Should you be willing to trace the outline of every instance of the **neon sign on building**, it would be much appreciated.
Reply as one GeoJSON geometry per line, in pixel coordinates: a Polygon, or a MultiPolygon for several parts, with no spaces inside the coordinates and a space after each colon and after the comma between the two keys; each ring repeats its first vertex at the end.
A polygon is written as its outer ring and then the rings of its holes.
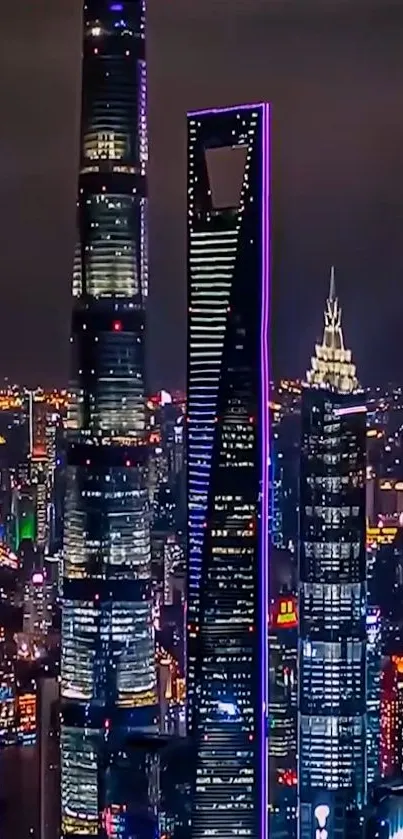
{"type": "Polygon", "coordinates": [[[272,615],[272,627],[280,629],[283,628],[296,628],[298,624],[297,602],[295,597],[282,597],[276,602],[272,615]]]}

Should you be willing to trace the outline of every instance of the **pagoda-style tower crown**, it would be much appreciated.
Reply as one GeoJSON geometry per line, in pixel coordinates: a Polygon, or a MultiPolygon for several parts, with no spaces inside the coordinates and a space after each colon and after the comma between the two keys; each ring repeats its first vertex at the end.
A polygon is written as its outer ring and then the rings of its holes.
{"type": "Polygon", "coordinates": [[[341,319],[342,312],[336,295],[334,266],[332,266],[330,276],[330,286],[324,314],[324,330],[322,344],[315,344],[315,354],[311,359],[311,368],[307,371],[306,378],[309,385],[317,387],[327,387],[342,393],[351,393],[359,388],[356,372],[356,368],[352,361],[351,350],[345,349],[341,319]]]}

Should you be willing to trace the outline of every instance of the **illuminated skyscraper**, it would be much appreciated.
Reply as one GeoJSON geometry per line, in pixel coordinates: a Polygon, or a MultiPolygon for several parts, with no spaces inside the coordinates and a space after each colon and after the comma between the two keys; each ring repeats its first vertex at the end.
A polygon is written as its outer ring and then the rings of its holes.
{"type": "Polygon", "coordinates": [[[35,509],[35,526],[36,542],[40,551],[44,550],[48,535],[48,512],[49,488],[49,463],[47,443],[48,407],[43,397],[38,396],[30,390],[29,395],[29,477],[33,493],[35,509]]]}
{"type": "Polygon", "coordinates": [[[301,839],[311,839],[325,831],[328,839],[354,839],[360,835],[360,812],[366,800],[366,537],[365,501],[366,459],[366,407],[359,402],[360,396],[313,388],[303,390],[300,493],[299,600],[300,611],[299,664],[299,826],[301,839]]]}
{"type": "Polygon", "coordinates": [[[192,113],[188,116],[188,423],[188,728],[196,750],[192,789],[192,839],[244,837],[263,839],[267,836],[268,796],[267,747],[268,640],[268,600],[269,324],[270,238],[269,105],[262,104],[192,113]]]}
{"type": "MultiPolygon", "coordinates": [[[[137,836],[154,837],[153,806],[148,797],[149,782],[124,785],[125,743],[132,734],[138,739],[154,731],[157,720],[153,632],[151,614],[151,565],[146,463],[144,386],[144,325],[147,288],[147,162],[145,16],[145,0],[86,0],[83,13],[83,65],[80,163],[77,210],[78,234],[73,282],[72,356],[73,360],[65,516],[61,686],[62,706],[61,756],[62,786],[62,830],[65,835],[125,835],[123,822],[137,817],[137,836]]],[[[145,756],[136,772],[153,761],[145,756]]]]}
{"type": "Polygon", "coordinates": [[[355,391],[358,386],[355,366],[352,362],[351,350],[345,348],[341,319],[342,312],[336,294],[334,267],[331,268],[329,295],[326,304],[324,316],[324,330],[322,343],[315,346],[315,354],[311,360],[311,367],[306,374],[307,382],[312,386],[328,388],[328,386],[342,393],[350,393],[355,391]]]}
{"type": "Polygon", "coordinates": [[[36,397],[34,392],[30,391],[29,394],[29,451],[31,460],[45,464],[48,458],[47,445],[47,435],[48,407],[46,401],[42,398],[36,397]]]}

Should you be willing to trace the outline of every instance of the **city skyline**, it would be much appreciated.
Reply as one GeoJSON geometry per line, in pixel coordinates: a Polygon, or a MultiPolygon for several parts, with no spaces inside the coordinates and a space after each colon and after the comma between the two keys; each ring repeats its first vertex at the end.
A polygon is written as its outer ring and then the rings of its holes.
{"type": "Polygon", "coordinates": [[[21,0],[4,11],[0,175],[3,187],[0,244],[3,318],[0,342],[0,776],[8,778],[0,797],[0,824],[17,839],[314,839],[398,839],[403,833],[403,398],[400,286],[403,275],[403,152],[403,0],[57,0],[36,0],[34,12],[21,0]]]}
{"type": "MultiPolygon", "coordinates": [[[[397,302],[403,270],[403,254],[399,244],[403,199],[403,171],[399,158],[403,135],[402,99],[403,75],[398,32],[403,24],[403,9],[393,2],[362,0],[354,4],[308,2],[298,18],[293,0],[261,4],[260,0],[239,0],[231,5],[231,23],[225,24],[226,3],[172,1],[168,11],[155,0],[149,0],[150,64],[150,260],[149,367],[151,388],[183,386],[185,375],[185,268],[184,231],[185,165],[184,161],[186,110],[260,98],[273,101],[275,247],[273,271],[273,320],[276,373],[288,376],[302,375],[308,365],[313,340],[320,336],[330,265],[334,264],[347,341],[356,359],[358,378],[364,383],[399,378],[400,316],[397,302]],[[235,62],[236,44],[242,31],[244,62],[235,62]],[[203,58],[206,41],[210,44],[208,65],[203,58]]],[[[57,4],[42,0],[33,21],[30,10],[17,3],[8,11],[2,46],[5,57],[4,85],[16,94],[10,97],[3,89],[2,176],[4,215],[0,243],[4,308],[7,312],[0,338],[1,374],[35,383],[66,384],[68,371],[69,292],[72,269],[80,69],[79,30],[80,2],[57,4]],[[16,247],[16,228],[25,247],[16,247]],[[18,352],[10,351],[18,337],[18,352]],[[37,90],[41,91],[38,120],[37,90]],[[29,119],[29,143],[25,138],[29,119]]]]}

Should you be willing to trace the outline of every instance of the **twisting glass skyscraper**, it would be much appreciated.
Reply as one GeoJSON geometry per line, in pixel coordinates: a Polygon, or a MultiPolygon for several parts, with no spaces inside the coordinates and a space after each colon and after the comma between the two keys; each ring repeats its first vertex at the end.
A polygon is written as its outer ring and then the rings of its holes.
{"type": "MultiPolygon", "coordinates": [[[[124,815],[130,807],[120,782],[125,756],[124,744],[130,732],[141,738],[154,731],[157,716],[153,633],[151,615],[151,559],[146,477],[144,354],[145,304],[147,293],[147,151],[145,29],[145,0],[86,0],[83,15],[83,71],[79,183],[77,207],[78,234],[73,281],[72,355],[72,400],[69,420],[68,475],[65,518],[62,642],[62,721],[61,744],[62,778],[62,830],[65,835],[124,835],[124,815]]],[[[133,804],[146,822],[149,805],[140,800],[133,804]]],[[[136,795],[146,794],[139,784],[136,795]]]]}
{"type": "Polygon", "coordinates": [[[266,104],[193,113],[188,116],[188,456],[188,728],[196,751],[192,785],[192,839],[247,839],[266,839],[268,802],[267,789],[268,591],[269,327],[269,233],[269,108],[266,104]]]}

